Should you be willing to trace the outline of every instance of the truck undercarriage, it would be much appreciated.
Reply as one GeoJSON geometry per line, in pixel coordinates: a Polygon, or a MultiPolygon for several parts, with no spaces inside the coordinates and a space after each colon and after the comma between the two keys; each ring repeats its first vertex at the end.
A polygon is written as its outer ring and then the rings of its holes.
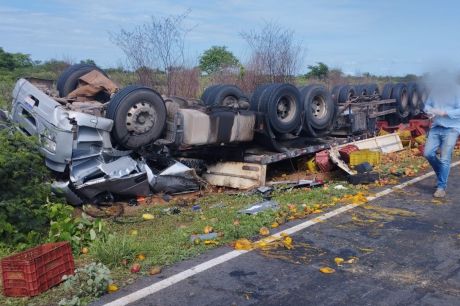
{"type": "MultiPolygon", "coordinates": [[[[259,86],[249,99],[234,85],[215,85],[207,89],[200,100],[185,99],[178,97],[163,97],[151,88],[133,85],[120,89],[99,68],[89,65],[73,65],[63,72],[57,83],[57,93],[50,84],[34,79],[20,79],[13,90],[13,107],[9,117],[25,134],[38,136],[47,167],[57,174],[58,179],[52,185],[54,192],[64,195],[69,202],[75,205],[106,200],[118,196],[137,196],[160,192],[171,193],[198,190],[204,182],[197,174],[205,173],[204,178],[209,180],[216,171],[216,163],[220,161],[259,163],[256,155],[274,156],[270,162],[314,152],[351,140],[375,135],[377,119],[382,116],[406,116],[410,96],[406,87],[396,84],[397,95],[385,88],[381,96],[375,87],[366,87],[369,93],[358,95],[350,85],[332,89],[332,95],[322,85],[310,85],[299,89],[289,84],[270,84],[259,86]]],[[[418,93],[416,103],[422,103],[418,93]]]]}

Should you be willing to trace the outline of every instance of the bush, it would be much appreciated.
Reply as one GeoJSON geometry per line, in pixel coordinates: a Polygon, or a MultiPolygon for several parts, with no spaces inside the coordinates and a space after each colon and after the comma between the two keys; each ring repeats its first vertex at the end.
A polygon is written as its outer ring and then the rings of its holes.
{"type": "Polygon", "coordinates": [[[47,183],[49,173],[38,150],[38,146],[35,139],[24,135],[11,129],[0,130],[0,184],[2,191],[0,194],[0,240],[5,243],[9,244],[28,243],[32,242],[37,243],[37,239],[44,237],[48,229],[48,213],[45,205],[49,200],[51,193],[50,187],[47,183]]]}
{"type": "Polygon", "coordinates": [[[10,110],[11,106],[12,96],[12,91],[14,87],[14,80],[12,77],[8,76],[4,76],[0,75],[0,109],[9,110],[10,110]]]}
{"type": "Polygon", "coordinates": [[[120,266],[123,265],[123,261],[132,261],[140,251],[140,245],[131,237],[125,234],[121,236],[110,235],[105,239],[99,239],[94,242],[92,246],[91,251],[95,258],[110,267],[120,266]]]}
{"type": "Polygon", "coordinates": [[[99,297],[107,292],[107,286],[113,282],[110,275],[110,270],[104,265],[100,263],[91,263],[86,266],[75,270],[75,275],[68,277],[63,277],[67,279],[63,285],[66,292],[72,295],[72,299],[64,299],[59,302],[59,305],[78,305],[83,304],[82,302],[87,302],[93,298],[99,297]],[[84,298],[84,301],[80,300],[84,298]]]}
{"type": "Polygon", "coordinates": [[[82,247],[87,246],[98,237],[102,239],[104,236],[104,229],[105,227],[103,221],[99,219],[91,220],[84,215],[80,217],[73,218],[74,207],[64,204],[48,204],[47,206],[49,214],[50,223],[49,236],[49,241],[53,242],[60,241],[70,241],[74,253],[78,253],[82,247]]]}

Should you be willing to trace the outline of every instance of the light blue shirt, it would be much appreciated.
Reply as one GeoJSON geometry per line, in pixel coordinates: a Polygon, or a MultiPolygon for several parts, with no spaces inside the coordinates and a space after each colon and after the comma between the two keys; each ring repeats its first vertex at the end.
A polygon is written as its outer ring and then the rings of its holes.
{"type": "Polygon", "coordinates": [[[431,96],[426,100],[424,111],[429,114],[431,109],[436,109],[446,112],[446,116],[440,116],[436,115],[433,120],[432,126],[440,126],[448,128],[455,128],[460,134],[460,100],[457,95],[453,95],[446,101],[441,103],[438,99],[436,99],[431,96]]]}

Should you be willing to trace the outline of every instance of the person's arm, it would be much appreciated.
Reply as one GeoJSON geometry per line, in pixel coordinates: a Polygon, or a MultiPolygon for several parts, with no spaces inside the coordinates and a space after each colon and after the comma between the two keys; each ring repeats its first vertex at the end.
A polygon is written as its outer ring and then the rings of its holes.
{"type": "Polygon", "coordinates": [[[455,100],[455,108],[450,110],[445,111],[446,115],[447,116],[452,119],[460,119],[460,101],[456,95],[455,100]]]}

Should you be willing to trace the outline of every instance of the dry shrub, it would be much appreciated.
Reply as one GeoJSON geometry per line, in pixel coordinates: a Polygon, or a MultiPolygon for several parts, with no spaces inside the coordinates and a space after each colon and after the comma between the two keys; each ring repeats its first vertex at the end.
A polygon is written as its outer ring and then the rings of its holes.
{"type": "Polygon", "coordinates": [[[197,68],[173,68],[169,72],[171,78],[170,87],[170,95],[177,96],[189,98],[198,98],[199,93],[200,89],[200,70],[197,68]]]}

